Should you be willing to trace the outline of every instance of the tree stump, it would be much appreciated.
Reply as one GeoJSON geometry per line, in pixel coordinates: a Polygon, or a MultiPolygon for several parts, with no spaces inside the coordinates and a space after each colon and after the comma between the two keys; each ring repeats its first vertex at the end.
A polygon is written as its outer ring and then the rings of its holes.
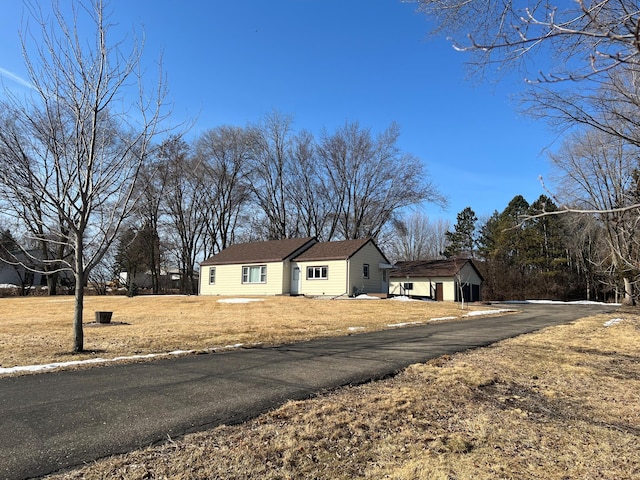
{"type": "Polygon", "coordinates": [[[95,319],[96,323],[105,324],[110,323],[111,321],[112,316],[113,312],[109,311],[96,311],[95,314],[95,319]]]}

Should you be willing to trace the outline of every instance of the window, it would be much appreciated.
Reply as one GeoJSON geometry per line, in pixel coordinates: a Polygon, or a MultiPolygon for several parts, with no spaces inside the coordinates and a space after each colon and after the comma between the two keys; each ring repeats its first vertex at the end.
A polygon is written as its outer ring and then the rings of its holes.
{"type": "Polygon", "coordinates": [[[369,279],[369,264],[363,264],[363,278],[369,279]]]}
{"type": "Polygon", "coordinates": [[[320,279],[324,280],[328,279],[328,266],[311,266],[307,268],[307,279],[310,280],[320,279]]]}
{"type": "Polygon", "coordinates": [[[242,283],[266,283],[266,272],[267,268],[266,265],[262,265],[258,266],[242,266],[242,283]]]}
{"type": "Polygon", "coordinates": [[[213,285],[215,282],[216,271],[215,267],[210,267],[209,272],[209,284],[213,285]]]}

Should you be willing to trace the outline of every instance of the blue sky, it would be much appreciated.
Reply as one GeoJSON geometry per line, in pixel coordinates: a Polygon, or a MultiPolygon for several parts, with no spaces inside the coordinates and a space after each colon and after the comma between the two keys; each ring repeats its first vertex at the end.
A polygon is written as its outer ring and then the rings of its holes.
{"type": "MultiPolygon", "coordinates": [[[[415,5],[394,0],[247,0],[243,1],[111,0],[116,37],[134,30],[145,35],[145,53],[150,83],[155,82],[153,61],[162,55],[176,123],[189,118],[196,118],[193,134],[224,124],[243,126],[274,110],[293,115],[296,129],[308,129],[318,137],[324,128],[331,132],[348,121],[355,121],[377,133],[394,121],[401,126],[400,147],[421,159],[438,187],[451,201],[447,211],[426,204],[423,209],[432,219],[445,218],[454,223],[457,213],[469,205],[480,218],[502,209],[518,193],[532,203],[543,192],[538,177],[549,172],[544,149],[554,146],[552,134],[544,124],[519,115],[512,96],[524,87],[522,80],[508,75],[497,85],[470,80],[464,65],[467,56],[454,50],[446,39],[430,37],[428,18],[415,12],[415,5]]],[[[25,89],[16,78],[26,78],[18,35],[22,21],[22,1],[0,0],[0,76],[5,88],[25,89]]],[[[40,0],[44,9],[50,1],[40,0]]]]}

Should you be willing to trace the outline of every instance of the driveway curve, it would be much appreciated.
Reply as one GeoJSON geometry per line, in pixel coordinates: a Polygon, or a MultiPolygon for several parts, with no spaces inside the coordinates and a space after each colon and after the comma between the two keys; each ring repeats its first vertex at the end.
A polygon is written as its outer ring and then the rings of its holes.
{"type": "Polygon", "coordinates": [[[504,339],[591,315],[615,310],[615,307],[596,305],[547,305],[528,304],[515,306],[521,312],[498,317],[481,318],[445,323],[436,323],[265,348],[199,355],[135,364],[111,365],[86,369],[0,379],[0,479],[19,479],[37,477],[103,457],[143,447],[190,432],[207,429],[218,425],[240,423],[293,399],[304,399],[324,390],[380,379],[398,372],[413,363],[424,362],[437,357],[487,345],[504,339]]]}

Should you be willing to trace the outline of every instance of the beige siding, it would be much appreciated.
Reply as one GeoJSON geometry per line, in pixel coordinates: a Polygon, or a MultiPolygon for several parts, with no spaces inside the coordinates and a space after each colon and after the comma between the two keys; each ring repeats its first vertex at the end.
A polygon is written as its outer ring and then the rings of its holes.
{"type": "Polygon", "coordinates": [[[400,295],[407,294],[413,296],[429,297],[433,296],[435,300],[435,287],[436,283],[443,283],[443,301],[454,301],[455,297],[455,285],[454,280],[450,277],[432,277],[428,278],[422,277],[410,277],[408,281],[406,278],[392,277],[390,284],[389,293],[395,295],[400,295]],[[413,289],[405,293],[402,287],[405,282],[413,282],[413,289]]]}
{"type": "Polygon", "coordinates": [[[325,295],[338,296],[346,293],[346,282],[347,262],[344,260],[322,261],[298,262],[301,277],[299,294],[317,296],[325,295]],[[324,266],[328,267],[328,272],[327,279],[307,279],[307,267],[320,267],[324,266]]]}
{"type": "Polygon", "coordinates": [[[413,289],[406,293],[413,296],[420,296],[427,297],[433,295],[435,299],[435,283],[443,283],[443,301],[455,301],[457,284],[481,285],[482,281],[475,269],[467,263],[461,270],[459,275],[453,277],[410,277],[408,281],[405,277],[393,277],[391,280],[389,293],[395,295],[401,295],[405,293],[401,286],[407,281],[413,283],[413,289]],[[433,286],[433,291],[430,287],[433,286]]]}
{"type": "Polygon", "coordinates": [[[275,263],[220,265],[202,267],[200,278],[201,285],[200,292],[203,295],[278,295],[289,292],[284,290],[285,279],[290,275],[288,271],[286,273],[284,261],[275,263]],[[267,265],[266,279],[266,283],[242,284],[242,266],[256,266],[258,265],[267,265]],[[216,269],[216,278],[214,286],[209,284],[210,272],[211,267],[216,269]]]}
{"type": "Polygon", "coordinates": [[[358,293],[364,292],[369,293],[381,293],[382,274],[378,265],[386,261],[372,243],[367,243],[348,260],[342,260],[298,262],[301,271],[300,294],[309,295],[328,295],[335,296],[347,294],[352,295],[356,289],[358,293]],[[307,267],[315,267],[328,266],[328,279],[307,279],[307,267]],[[369,278],[363,278],[363,264],[369,264],[369,278]]]}
{"type": "Polygon", "coordinates": [[[349,280],[350,284],[349,289],[349,294],[353,294],[354,286],[358,293],[388,293],[382,291],[382,273],[379,267],[380,263],[385,263],[386,261],[371,241],[362,247],[358,252],[352,256],[349,262],[350,270],[349,280]],[[363,264],[369,264],[369,278],[363,278],[363,264]]]}

